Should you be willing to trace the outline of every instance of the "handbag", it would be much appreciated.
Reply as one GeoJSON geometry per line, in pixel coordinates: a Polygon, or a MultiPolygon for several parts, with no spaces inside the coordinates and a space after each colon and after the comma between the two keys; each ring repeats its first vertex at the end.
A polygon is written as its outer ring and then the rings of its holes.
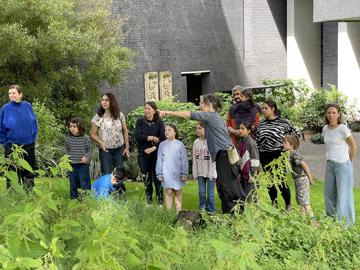
{"type": "Polygon", "coordinates": [[[235,146],[233,144],[231,147],[227,149],[227,152],[230,164],[233,165],[237,164],[239,161],[240,160],[238,152],[235,146]]]}

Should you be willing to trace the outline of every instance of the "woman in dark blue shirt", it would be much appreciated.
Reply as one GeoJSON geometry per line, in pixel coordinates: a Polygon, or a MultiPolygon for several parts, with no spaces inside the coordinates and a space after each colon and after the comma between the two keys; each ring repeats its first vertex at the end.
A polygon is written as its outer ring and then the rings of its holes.
{"type": "Polygon", "coordinates": [[[144,180],[147,204],[152,204],[153,183],[154,184],[157,197],[157,201],[160,206],[163,202],[163,192],[160,181],[157,179],[155,170],[156,166],[157,154],[159,144],[165,139],[165,130],[163,122],[160,118],[157,109],[156,102],[150,101],[145,103],[144,108],[144,112],[145,116],[137,119],[135,133],[138,149],[138,163],[144,180]]]}
{"type": "MultiPolygon", "coordinates": [[[[5,157],[8,157],[12,152],[12,146],[15,144],[21,146],[25,151],[24,158],[34,170],[35,166],[35,145],[38,129],[36,118],[32,108],[31,104],[25,101],[21,101],[23,96],[21,87],[17,85],[11,85],[8,92],[10,101],[1,108],[0,115],[0,143],[5,147],[5,157]]],[[[28,171],[23,169],[18,171],[19,178],[23,184],[26,191],[32,190],[34,183],[34,175],[28,171]]],[[[10,180],[7,178],[7,188],[10,188],[10,180]]]]}

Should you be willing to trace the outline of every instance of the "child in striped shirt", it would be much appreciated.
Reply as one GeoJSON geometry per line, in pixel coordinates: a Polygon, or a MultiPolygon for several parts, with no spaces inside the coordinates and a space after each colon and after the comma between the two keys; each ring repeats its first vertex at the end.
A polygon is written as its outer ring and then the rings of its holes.
{"type": "Polygon", "coordinates": [[[66,138],[66,154],[70,156],[71,164],[73,170],[69,173],[70,183],[70,198],[75,199],[79,197],[78,188],[85,190],[91,190],[90,181],[89,166],[92,156],[92,146],[89,137],[85,134],[85,130],[81,118],[73,118],[69,121],[68,130],[69,130],[68,135],[66,138]]]}

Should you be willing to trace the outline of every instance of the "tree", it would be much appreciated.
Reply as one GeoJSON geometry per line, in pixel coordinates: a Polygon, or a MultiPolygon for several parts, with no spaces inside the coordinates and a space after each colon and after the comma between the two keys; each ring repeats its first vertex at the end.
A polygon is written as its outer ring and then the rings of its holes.
{"type": "MultiPolygon", "coordinates": [[[[99,98],[100,89],[104,84],[115,85],[121,82],[124,71],[130,67],[131,51],[121,45],[122,39],[122,19],[111,12],[112,0],[0,0],[0,90],[7,89],[9,85],[14,83],[22,85],[26,96],[28,100],[38,99],[47,103],[60,119],[66,119],[71,116],[77,115],[87,119],[93,114],[93,109],[99,98]]],[[[4,100],[7,96],[0,96],[4,100]]]]}

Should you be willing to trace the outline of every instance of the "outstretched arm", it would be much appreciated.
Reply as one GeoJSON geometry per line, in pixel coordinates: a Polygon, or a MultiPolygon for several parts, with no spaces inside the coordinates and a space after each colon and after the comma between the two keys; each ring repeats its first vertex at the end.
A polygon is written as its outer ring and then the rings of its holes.
{"type": "Polygon", "coordinates": [[[169,115],[169,116],[173,116],[182,118],[186,118],[186,119],[190,118],[190,116],[191,112],[189,111],[160,111],[160,116],[163,117],[169,115]]]}

